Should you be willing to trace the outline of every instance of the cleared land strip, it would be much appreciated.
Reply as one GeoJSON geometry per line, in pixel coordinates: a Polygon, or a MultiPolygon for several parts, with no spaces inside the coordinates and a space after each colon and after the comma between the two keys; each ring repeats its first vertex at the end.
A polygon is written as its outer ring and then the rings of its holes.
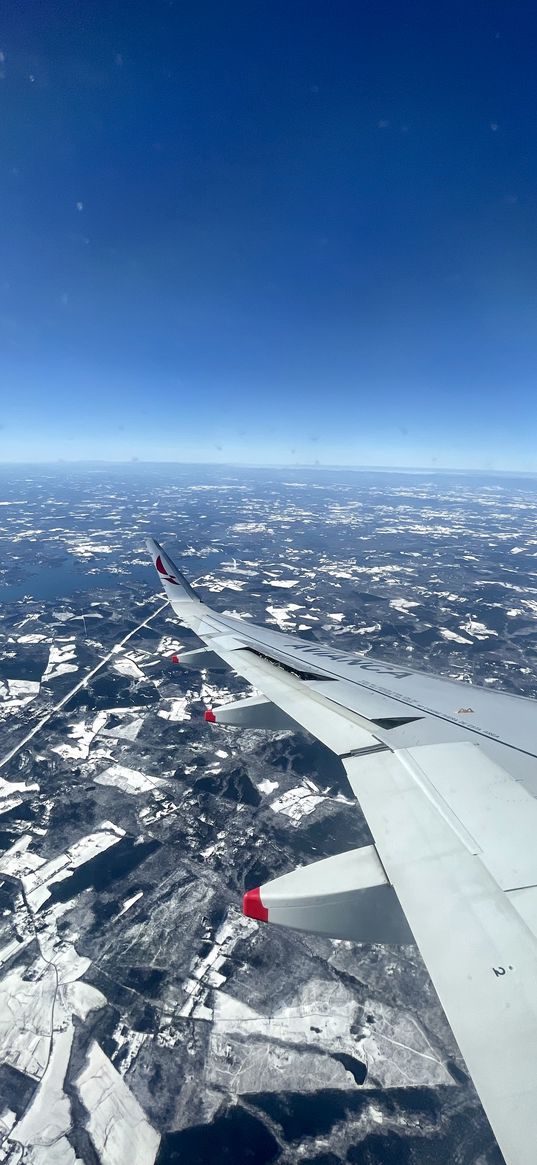
{"type": "Polygon", "coordinates": [[[160,606],[145,620],[128,633],[125,637],[112,647],[109,653],[89,672],[65,695],[39,719],[23,738],[0,760],[0,769],[10,762],[27,743],[47,724],[54,714],[67,704],[80,689],[87,685],[90,680],[107,664],[119,648],[124,646],[130,639],[159,615],[168,607],[168,601],[160,606]]]}

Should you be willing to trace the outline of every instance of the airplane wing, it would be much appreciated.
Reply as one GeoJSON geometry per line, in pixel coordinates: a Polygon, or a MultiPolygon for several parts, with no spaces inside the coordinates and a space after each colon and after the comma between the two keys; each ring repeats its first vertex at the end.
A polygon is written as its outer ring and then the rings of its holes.
{"type": "Polygon", "coordinates": [[[244,909],[249,916],[301,930],[364,942],[417,942],[507,1164],[528,1165],[537,1155],[537,808],[536,709],[533,701],[468,686],[327,647],[215,612],[203,602],[159,545],[150,538],[147,544],[174,612],[207,645],[181,659],[204,668],[223,661],[263,694],[210,710],[205,718],[221,723],[260,727],[301,726],[340,757],[371,832],[374,844],[290,872],[244,895],[244,909]]]}

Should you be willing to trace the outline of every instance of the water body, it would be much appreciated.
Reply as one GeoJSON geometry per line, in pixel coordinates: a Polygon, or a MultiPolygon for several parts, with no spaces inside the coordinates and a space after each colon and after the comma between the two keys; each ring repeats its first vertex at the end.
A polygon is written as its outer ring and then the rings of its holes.
{"type": "MultiPolygon", "coordinates": [[[[0,603],[12,603],[26,598],[43,601],[69,597],[79,592],[94,592],[103,589],[117,590],[121,587],[136,583],[145,583],[152,591],[158,588],[158,582],[155,571],[148,559],[147,567],[134,565],[125,572],[120,574],[105,570],[96,571],[92,568],[92,573],[85,572],[84,567],[68,558],[61,566],[43,568],[19,583],[0,583],[0,603]]],[[[203,558],[192,556],[182,558],[178,564],[189,578],[194,579],[218,567],[223,558],[220,551],[203,558]]]]}
{"type": "Polygon", "coordinates": [[[274,1136],[264,1123],[238,1104],[215,1119],[211,1124],[191,1127],[180,1131],[164,1134],[157,1159],[157,1165],[178,1165],[187,1161],[191,1165],[213,1165],[216,1161],[224,1165],[268,1165],[280,1156],[280,1148],[274,1136]]]}
{"type": "Polygon", "coordinates": [[[333,1059],[341,1063],[345,1068],[353,1077],[357,1085],[361,1085],[365,1082],[367,1075],[367,1069],[366,1065],[355,1057],[346,1053],[333,1053],[333,1059]]]}

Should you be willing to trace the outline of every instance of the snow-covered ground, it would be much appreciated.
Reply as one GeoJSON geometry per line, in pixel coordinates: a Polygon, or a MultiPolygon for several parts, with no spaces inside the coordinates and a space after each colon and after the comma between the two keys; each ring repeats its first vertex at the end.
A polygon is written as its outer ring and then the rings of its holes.
{"type": "Polygon", "coordinates": [[[157,715],[163,719],[176,722],[187,720],[191,719],[191,714],[188,708],[190,701],[190,697],[177,697],[164,700],[162,700],[157,715]]]}
{"type": "Polygon", "coordinates": [[[258,791],[264,794],[269,795],[276,790],[279,786],[279,781],[271,781],[267,778],[257,783],[257,787],[258,791]]]}
{"type": "Polygon", "coordinates": [[[75,1165],[79,1161],[66,1135],[72,1129],[71,1103],[64,1091],[64,1081],[68,1066],[74,1032],[74,1027],[71,1021],[65,1029],[56,1033],[49,1063],[31,1103],[21,1120],[13,1128],[9,1136],[9,1142],[24,1146],[27,1154],[26,1160],[31,1161],[32,1165],[75,1165]]]}
{"type": "Polygon", "coordinates": [[[23,834],[15,841],[11,847],[3,852],[0,857],[0,872],[12,877],[21,879],[30,872],[39,868],[45,864],[44,859],[31,851],[30,847],[34,839],[31,834],[23,834]]]}
{"type": "Polygon", "coordinates": [[[123,1078],[138,1054],[139,1050],[148,1038],[148,1033],[132,1030],[120,1018],[110,1038],[117,1047],[113,1055],[114,1067],[117,1063],[117,1070],[123,1078]]]}
{"type": "Polygon", "coordinates": [[[163,636],[160,640],[157,649],[158,655],[163,655],[169,657],[174,654],[180,655],[180,653],[183,649],[184,643],[175,637],[167,636],[163,636]]]}
{"type": "Polygon", "coordinates": [[[21,879],[30,909],[37,911],[50,896],[49,885],[70,877],[75,869],[119,841],[126,831],[110,822],[104,822],[99,829],[81,838],[56,857],[47,861],[29,851],[28,835],[21,839],[3,855],[0,864],[0,870],[21,879]]]}
{"type": "Polygon", "coordinates": [[[318,805],[326,798],[314,790],[316,786],[310,787],[305,783],[282,794],[278,799],[271,803],[271,809],[277,813],[281,813],[290,818],[294,825],[298,825],[301,818],[313,812],[318,805]]]}
{"type": "Polygon", "coordinates": [[[51,1037],[51,1010],[56,991],[56,976],[54,968],[39,959],[32,964],[33,978],[24,973],[25,967],[9,971],[0,980],[0,1061],[38,1080],[44,1074],[49,1056],[51,1037]]]}
{"type": "Polygon", "coordinates": [[[392,609],[394,609],[403,614],[412,613],[412,609],[420,605],[418,602],[401,598],[391,599],[389,604],[392,609]]]}
{"type": "Polygon", "coordinates": [[[263,585],[277,588],[290,589],[298,585],[299,579],[278,579],[274,578],[269,580],[264,580],[263,585]]]}
{"type": "Polygon", "coordinates": [[[100,731],[101,736],[131,741],[135,741],[144,723],[144,718],[141,716],[133,715],[133,709],[114,709],[107,712],[107,720],[112,714],[121,722],[110,728],[107,723],[100,731]]]}
{"type": "Polygon", "coordinates": [[[133,895],[128,897],[125,901],[122,907],[117,916],[118,918],[124,914],[138,901],[143,897],[143,890],[140,890],[133,895]]]}
{"type": "Polygon", "coordinates": [[[76,657],[76,641],[74,636],[69,636],[55,641],[50,647],[48,663],[42,677],[42,682],[49,682],[64,674],[78,671],[78,665],[73,662],[76,657]]]}
{"type": "Polygon", "coordinates": [[[360,1041],[361,1053],[368,1066],[368,1071],[386,1088],[444,1085],[453,1084],[453,1079],[438,1054],[431,1046],[425,1034],[413,1016],[400,1007],[392,1007],[373,999],[367,999],[363,1006],[363,1015],[374,1014],[374,1024],[363,1023],[363,1036],[360,1041]]]}
{"type": "Polygon", "coordinates": [[[39,786],[37,783],[27,784],[24,782],[10,782],[0,777],[0,815],[21,804],[23,800],[22,793],[26,794],[30,792],[39,790],[39,786]]]}
{"type": "MultiPolygon", "coordinates": [[[[90,1012],[103,1006],[106,1000],[98,990],[80,979],[90,965],[90,959],[78,955],[74,944],[76,937],[59,938],[57,925],[66,909],[65,904],[57,904],[40,915],[40,926],[36,931],[31,911],[21,897],[17,902],[15,918],[16,931],[26,944],[37,937],[39,954],[27,967],[21,963],[0,978],[0,1060],[39,1080],[46,1072],[54,1047],[57,1033],[65,1029],[75,1015],[84,1020],[90,1012]]],[[[19,952],[25,947],[18,943],[19,952]]]]}
{"type": "Polygon", "coordinates": [[[108,718],[108,712],[102,711],[88,721],[83,720],[70,726],[68,733],[73,743],[66,741],[52,747],[51,750],[67,760],[80,760],[88,758],[90,751],[91,745],[95,737],[105,726],[108,718]]]}
{"type": "Polygon", "coordinates": [[[498,633],[497,631],[487,628],[485,624],[470,617],[466,622],[461,624],[461,629],[471,635],[478,639],[485,639],[492,636],[497,637],[498,633]]]}
{"type": "Polygon", "coordinates": [[[267,606],[266,610],[269,617],[268,622],[272,622],[276,624],[279,629],[284,631],[294,629],[296,620],[293,612],[304,609],[303,605],[294,603],[290,603],[282,607],[276,607],[272,605],[267,606]]]}
{"type": "MultiPolygon", "coordinates": [[[[227,976],[221,973],[221,968],[233,950],[236,944],[245,934],[254,930],[256,925],[252,920],[231,909],[215,934],[213,945],[208,953],[202,957],[195,958],[191,966],[190,975],[184,986],[187,997],[180,1012],[180,1016],[208,1020],[212,1019],[212,1007],[207,1003],[209,988],[222,988],[227,976]]],[[[165,1036],[161,1035],[162,1042],[167,1042],[165,1036]]]]}
{"type": "Polygon", "coordinates": [[[122,675],[136,680],[145,679],[145,674],[131,656],[126,655],[119,658],[115,659],[112,665],[113,669],[122,675]]]}
{"type": "Polygon", "coordinates": [[[99,784],[114,786],[129,794],[136,795],[144,792],[161,788],[165,782],[158,778],[149,776],[138,771],[119,764],[113,764],[92,778],[99,784]]]}
{"type": "Polygon", "coordinates": [[[92,1142],[102,1165],[152,1165],[156,1158],[160,1142],[160,1135],[149,1122],[138,1102],[130,1091],[119,1073],[96,1041],[91,1041],[86,1064],[76,1080],[76,1088],[88,1113],[87,1127],[92,1142]]]}
{"type": "Polygon", "coordinates": [[[472,640],[467,637],[464,637],[446,628],[440,628],[439,633],[445,640],[459,643],[460,644],[471,644],[472,640]]]}
{"type": "Polygon", "coordinates": [[[216,578],[212,575],[207,575],[198,580],[204,587],[212,593],[220,593],[224,591],[230,591],[241,592],[245,586],[247,581],[246,579],[228,578],[216,578]]]}
{"type": "Polygon", "coordinates": [[[381,1008],[372,999],[362,1006],[342,983],[313,979],[304,984],[295,1000],[265,1015],[221,990],[214,991],[214,1015],[211,1030],[207,1079],[236,1093],[290,1089],[304,1091],[333,1087],[353,1090],[356,1086],[355,1076],[335,1057],[345,1054],[366,1065],[368,1073],[363,1087],[386,1087],[452,1084],[452,1078],[414,1019],[399,1008],[381,1008]],[[375,1017],[374,1027],[364,1020],[371,1011],[375,1017]],[[289,1045],[303,1052],[289,1055],[289,1045]],[[357,1023],[364,1034],[354,1035],[357,1023]]]}
{"type": "Polygon", "coordinates": [[[8,679],[6,680],[0,680],[0,712],[16,712],[34,700],[40,692],[40,685],[39,681],[8,679]]]}

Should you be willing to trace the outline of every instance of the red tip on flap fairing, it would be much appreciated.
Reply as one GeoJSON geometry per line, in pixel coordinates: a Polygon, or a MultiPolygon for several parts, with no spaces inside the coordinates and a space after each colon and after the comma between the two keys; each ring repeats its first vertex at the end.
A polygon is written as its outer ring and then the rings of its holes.
{"type": "Polygon", "coordinates": [[[264,922],[268,922],[269,914],[268,909],[262,904],[259,887],[245,893],[243,900],[243,913],[247,916],[264,922]]]}
{"type": "Polygon", "coordinates": [[[216,717],[214,713],[211,709],[207,709],[204,714],[204,721],[212,723],[216,723],[216,717]]]}

